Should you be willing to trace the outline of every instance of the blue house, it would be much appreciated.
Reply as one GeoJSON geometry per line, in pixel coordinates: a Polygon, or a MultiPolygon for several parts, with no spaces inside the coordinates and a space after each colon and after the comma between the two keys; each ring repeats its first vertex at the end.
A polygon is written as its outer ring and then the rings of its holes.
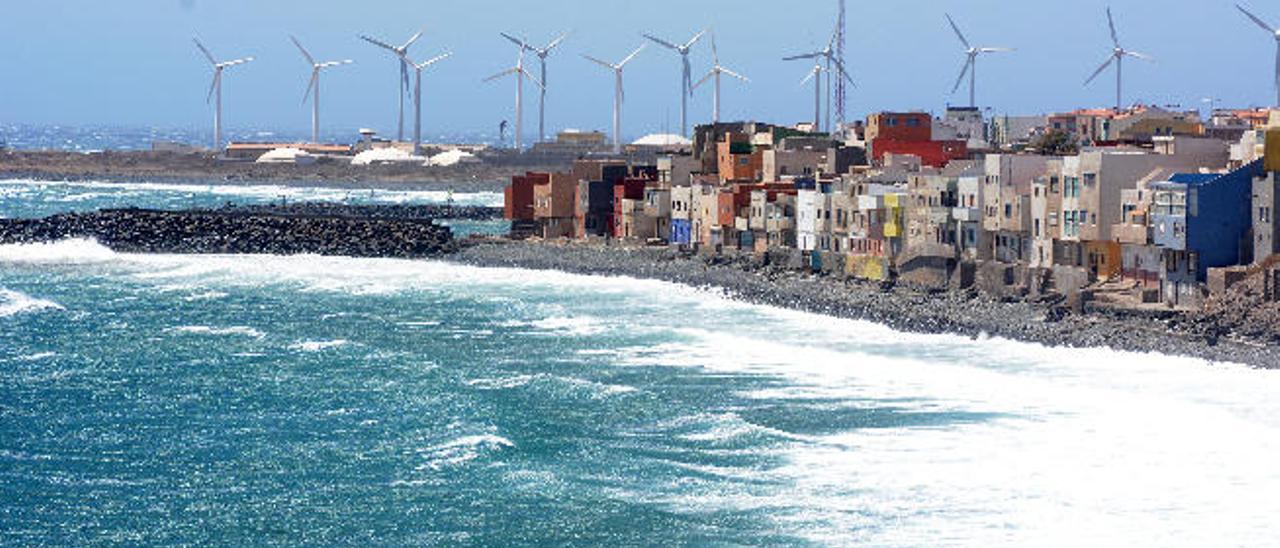
{"type": "Polygon", "coordinates": [[[692,222],[688,219],[672,219],[670,227],[670,243],[674,245],[679,245],[686,246],[692,244],[692,222]]]}
{"type": "Polygon", "coordinates": [[[1254,178],[1263,175],[1263,162],[1259,160],[1226,174],[1177,174],[1168,181],[1153,184],[1152,226],[1153,242],[1162,251],[1163,267],[1161,290],[1165,302],[1175,305],[1197,303],[1199,299],[1199,284],[1206,282],[1208,269],[1238,265],[1249,262],[1252,253],[1251,216],[1252,185],[1254,178]]]}

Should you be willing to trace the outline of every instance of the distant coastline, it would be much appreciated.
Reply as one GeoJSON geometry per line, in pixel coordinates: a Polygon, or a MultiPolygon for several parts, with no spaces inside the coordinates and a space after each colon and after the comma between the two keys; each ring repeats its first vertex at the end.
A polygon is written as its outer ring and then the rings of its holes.
{"type": "Polygon", "coordinates": [[[225,184],[256,184],[269,183],[296,186],[302,185],[357,189],[452,190],[459,192],[500,192],[511,176],[556,167],[562,163],[562,159],[554,158],[544,160],[531,156],[521,162],[462,164],[454,166],[427,167],[408,165],[353,166],[341,161],[320,162],[310,165],[278,165],[220,161],[208,155],[170,152],[122,152],[84,153],[57,151],[2,151],[0,155],[0,177],[45,180],[108,180],[112,181],[185,183],[206,185],[213,181],[225,184]]]}

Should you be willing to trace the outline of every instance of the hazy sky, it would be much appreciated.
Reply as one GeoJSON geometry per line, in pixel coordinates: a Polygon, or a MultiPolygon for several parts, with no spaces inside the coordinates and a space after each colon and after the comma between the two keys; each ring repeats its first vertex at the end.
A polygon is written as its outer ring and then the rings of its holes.
{"type": "MultiPolygon", "coordinates": [[[[221,58],[256,56],[257,62],[231,70],[225,84],[227,126],[301,130],[309,127],[310,111],[301,101],[310,71],[286,37],[293,32],[321,59],[354,59],[357,64],[325,73],[324,125],[328,131],[367,126],[394,133],[396,64],[387,54],[357,40],[357,33],[370,33],[398,43],[422,27],[428,32],[412,52],[422,58],[451,48],[456,55],[427,73],[424,118],[427,132],[491,132],[501,118],[513,119],[514,80],[483,84],[480,79],[514,64],[517,49],[496,34],[501,31],[527,35],[532,43],[546,42],[563,29],[574,33],[550,59],[548,128],[609,129],[613,81],[607,72],[581,58],[581,52],[616,60],[643,42],[641,30],[682,41],[706,26],[715,28],[723,64],[752,78],[751,85],[725,80],[723,118],[791,123],[812,117],[812,91],[798,84],[810,66],[779,58],[820,48],[833,26],[836,1],[686,0],[544,0],[538,3],[508,0],[8,0],[0,21],[0,123],[201,127],[210,123],[211,108],[204,103],[211,71],[190,40],[197,35],[221,58]]],[[[850,112],[890,109],[942,110],[948,102],[966,103],[966,92],[949,93],[963,61],[961,47],[942,16],[950,11],[976,45],[1017,47],[1017,53],[986,56],[979,66],[979,102],[1000,112],[1029,113],[1112,104],[1114,79],[1106,75],[1087,88],[1081,82],[1107,57],[1110,47],[1102,0],[1049,1],[981,0],[849,0],[848,64],[860,86],[850,94],[850,112]]],[[[1227,105],[1265,105],[1274,99],[1272,76],[1275,41],[1239,14],[1229,2],[1194,0],[1126,0],[1113,2],[1124,47],[1156,56],[1157,64],[1126,63],[1126,99],[1199,108],[1201,98],[1214,95],[1227,105]]],[[[624,127],[630,136],[678,125],[679,56],[651,46],[628,67],[624,127]]],[[[701,90],[691,101],[691,122],[710,120],[711,94],[701,90]]],[[[1255,0],[1247,3],[1261,16],[1280,24],[1280,4],[1255,0]]],[[[705,42],[694,49],[695,79],[709,69],[710,51],[705,42]]],[[[536,103],[530,90],[526,110],[526,129],[536,131],[536,103]]]]}

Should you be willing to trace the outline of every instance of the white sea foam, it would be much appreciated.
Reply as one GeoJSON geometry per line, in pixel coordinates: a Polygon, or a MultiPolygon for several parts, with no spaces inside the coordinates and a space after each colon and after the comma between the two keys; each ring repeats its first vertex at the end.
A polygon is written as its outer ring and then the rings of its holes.
{"type": "Polygon", "coordinates": [[[19,314],[47,310],[64,310],[62,306],[57,303],[47,300],[32,297],[23,293],[6,289],[0,289],[0,318],[14,316],[19,314]]]}
{"type": "Polygon", "coordinates": [[[183,334],[221,336],[241,336],[255,338],[261,338],[265,335],[258,330],[247,326],[215,327],[200,325],[195,325],[191,326],[182,326],[169,329],[168,331],[183,334]]]}
{"type": "Polygon", "coordinates": [[[515,444],[508,439],[495,434],[481,434],[462,436],[420,451],[427,459],[426,463],[418,467],[421,470],[435,470],[462,465],[488,454],[514,448],[515,444]]]}
{"type": "Polygon", "coordinates": [[[336,340],[314,341],[304,341],[290,345],[289,348],[293,350],[305,352],[318,352],[342,347],[348,345],[349,341],[341,339],[336,340]]]}
{"type": "Polygon", "coordinates": [[[480,390],[506,390],[533,385],[543,386],[552,391],[556,391],[585,394],[590,397],[600,398],[633,392],[637,391],[636,387],[603,383],[578,378],[544,374],[518,375],[507,377],[474,379],[466,381],[467,385],[480,390]]]}
{"type": "Polygon", "coordinates": [[[91,239],[70,239],[51,243],[15,244],[0,245],[0,264],[31,265],[82,265],[109,262],[116,259],[118,254],[91,239]]]}

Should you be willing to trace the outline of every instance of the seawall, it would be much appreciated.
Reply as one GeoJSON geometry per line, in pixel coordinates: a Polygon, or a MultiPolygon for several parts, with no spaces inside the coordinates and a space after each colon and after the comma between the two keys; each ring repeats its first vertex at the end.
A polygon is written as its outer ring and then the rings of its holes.
{"type": "Polygon", "coordinates": [[[487,208],[450,208],[431,206],[349,206],[330,204],[298,204],[283,206],[230,206],[218,209],[174,211],[135,209],[115,209],[84,213],[61,214],[39,219],[0,219],[0,244],[47,242],[71,238],[91,238],[116,251],[145,253],[310,254],[364,257],[425,258],[452,252],[458,247],[449,228],[436,224],[435,219],[465,210],[477,210],[477,215],[493,213],[487,208]]]}

